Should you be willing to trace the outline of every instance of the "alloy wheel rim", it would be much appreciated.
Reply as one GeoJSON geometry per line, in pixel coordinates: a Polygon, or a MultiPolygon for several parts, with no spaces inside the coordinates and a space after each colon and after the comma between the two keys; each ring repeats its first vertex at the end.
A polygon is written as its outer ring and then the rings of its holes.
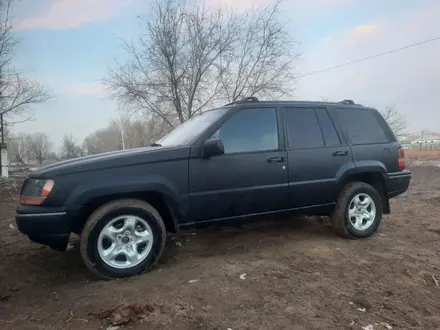
{"type": "Polygon", "coordinates": [[[376,215],[376,207],[374,201],[371,196],[365,193],[361,193],[354,196],[351,201],[349,205],[348,216],[351,223],[354,228],[360,231],[363,231],[369,228],[373,223],[375,219],[376,215]]]}
{"type": "Polygon", "coordinates": [[[97,247],[100,258],[108,265],[114,268],[121,269],[125,269],[135,267],[145,260],[150,253],[153,245],[154,237],[150,226],[145,220],[137,216],[129,215],[122,215],[110,220],[101,231],[98,238],[97,247]]]}

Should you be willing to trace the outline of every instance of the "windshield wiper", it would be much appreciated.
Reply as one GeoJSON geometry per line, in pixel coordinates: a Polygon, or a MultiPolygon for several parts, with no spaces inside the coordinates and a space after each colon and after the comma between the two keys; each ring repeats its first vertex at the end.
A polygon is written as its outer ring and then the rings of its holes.
{"type": "Polygon", "coordinates": [[[153,143],[149,146],[154,147],[158,147],[163,146],[161,144],[157,143],[153,143]]]}

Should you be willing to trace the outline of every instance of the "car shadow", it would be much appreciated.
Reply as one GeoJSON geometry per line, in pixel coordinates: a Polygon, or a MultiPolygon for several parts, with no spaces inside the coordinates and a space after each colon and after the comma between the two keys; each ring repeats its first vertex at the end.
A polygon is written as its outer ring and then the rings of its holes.
{"type": "Polygon", "coordinates": [[[254,223],[249,223],[239,227],[226,227],[218,228],[214,227],[193,233],[183,233],[171,238],[168,243],[164,254],[159,263],[161,266],[167,266],[185,259],[185,255],[198,258],[206,258],[221,255],[233,255],[259,249],[259,250],[271,247],[282,246],[286,241],[325,240],[337,238],[332,230],[329,222],[326,217],[294,217],[284,216],[273,216],[260,219],[254,223]]]}

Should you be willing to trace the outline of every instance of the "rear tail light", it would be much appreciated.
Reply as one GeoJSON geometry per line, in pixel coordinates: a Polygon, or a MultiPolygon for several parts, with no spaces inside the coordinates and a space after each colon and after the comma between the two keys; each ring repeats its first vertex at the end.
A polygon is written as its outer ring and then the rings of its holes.
{"type": "Polygon", "coordinates": [[[399,170],[404,170],[406,169],[406,165],[405,158],[404,150],[401,146],[399,149],[398,147],[398,166],[399,170]]]}

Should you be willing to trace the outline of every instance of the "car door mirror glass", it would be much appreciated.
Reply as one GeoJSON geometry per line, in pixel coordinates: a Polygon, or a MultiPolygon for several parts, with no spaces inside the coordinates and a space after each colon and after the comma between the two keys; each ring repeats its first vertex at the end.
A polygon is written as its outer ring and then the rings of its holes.
{"type": "Polygon", "coordinates": [[[224,147],[223,142],[219,139],[210,139],[204,142],[202,154],[203,158],[210,158],[216,156],[218,156],[224,154],[224,147]]]}

